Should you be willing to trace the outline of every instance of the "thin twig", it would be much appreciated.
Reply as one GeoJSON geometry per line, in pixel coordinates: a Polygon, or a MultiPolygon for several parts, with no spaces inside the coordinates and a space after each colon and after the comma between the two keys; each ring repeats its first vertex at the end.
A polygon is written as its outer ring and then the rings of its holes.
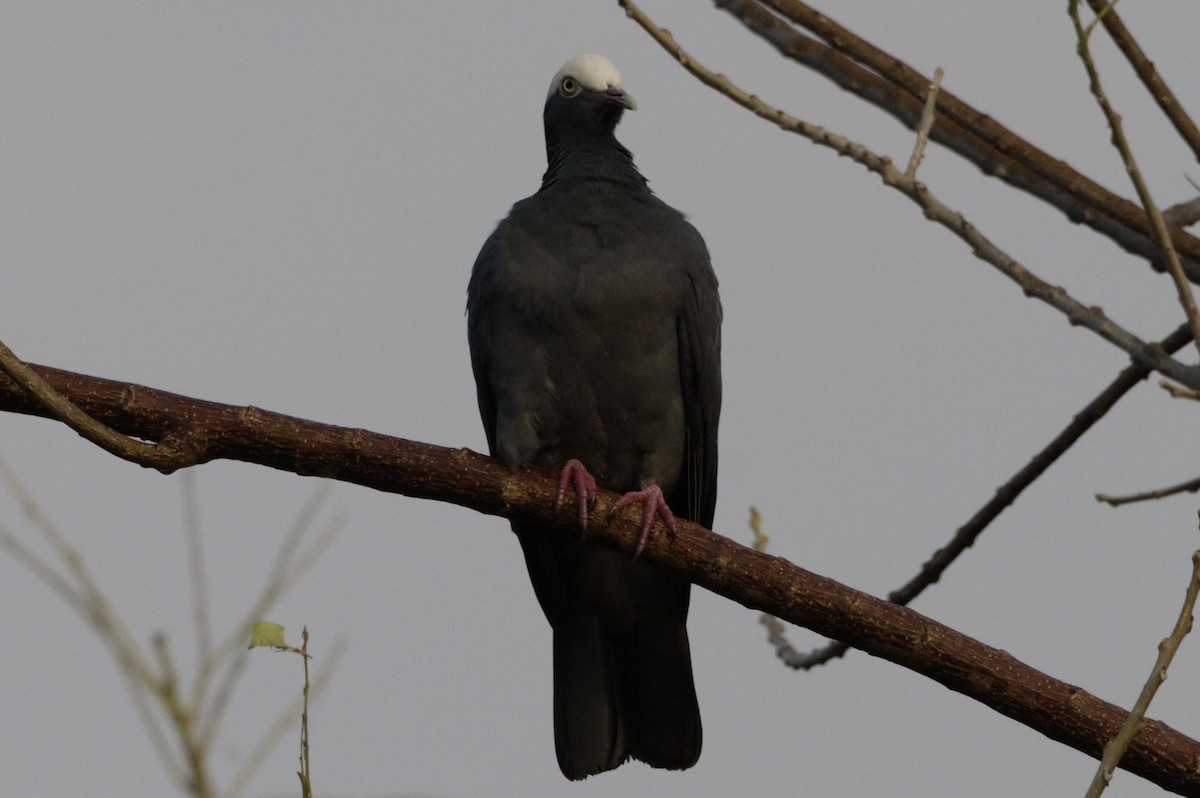
{"type": "MultiPolygon", "coordinates": [[[[925,562],[919,572],[902,587],[888,594],[888,601],[906,606],[927,588],[938,581],[947,568],[976,541],[986,528],[1057,460],[1062,456],[1089,430],[1129,391],[1148,376],[1149,371],[1145,366],[1135,363],[1123,369],[1111,383],[1073,417],[1070,423],[1023,467],[1017,472],[962,526],[956,531],[952,539],[925,562]]],[[[842,642],[833,641],[804,655],[797,654],[790,658],[780,655],[792,668],[809,669],[844,655],[848,649],[842,642]]],[[[1181,349],[1192,339],[1188,325],[1182,324],[1158,344],[1168,353],[1181,349]]],[[[782,635],[781,626],[779,632],[768,626],[772,633],[782,635]]]]}
{"type": "MultiPolygon", "coordinates": [[[[768,613],[761,613],[758,620],[767,630],[767,642],[775,651],[778,658],[787,666],[794,669],[808,669],[819,663],[811,661],[812,655],[801,654],[791,643],[787,636],[787,626],[776,617],[768,613]]],[[[752,547],[757,551],[766,553],[770,539],[762,530],[762,520],[758,508],[751,506],[749,524],[753,537],[752,547]]],[[[833,646],[841,646],[841,650],[833,656],[843,656],[848,648],[840,642],[833,642],[833,646]]]]}
{"type": "Polygon", "coordinates": [[[315,522],[331,491],[331,483],[325,482],[311,494],[299,511],[278,551],[277,557],[259,596],[240,623],[217,649],[216,662],[229,662],[216,682],[204,721],[203,734],[210,739],[215,735],[231,698],[234,686],[247,661],[246,637],[254,622],[261,620],[275,603],[302,579],[345,527],[345,514],[337,513],[314,534],[306,546],[302,545],[309,536],[315,522]]]}
{"type": "Polygon", "coordinates": [[[1200,589],[1200,549],[1192,554],[1192,572],[1178,618],[1169,636],[1163,639],[1158,646],[1158,654],[1150,675],[1131,710],[1117,735],[1105,746],[1102,758],[1085,798],[1098,798],[1111,781],[1118,764],[1139,730],[1148,708],[1161,684],[1166,680],[1168,668],[1183,639],[1191,631],[1193,623],[1193,611],[1200,589]]]}
{"type": "MultiPolygon", "coordinates": [[[[199,798],[215,796],[208,762],[219,723],[232,694],[234,683],[241,667],[249,623],[237,629],[238,641],[233,647],[225,643],[214,650],[211,641],[197,648],[208,653],[200,662],[189,694],[185,698],[165,633],[153,635],[154,668],[74,549],[5,462],[0,458],[0,485],[13,495],[31,525],[50,546],[60,564],[56,566],[38,556],[6,527],[0,524],[0,547],[57,593],[83,617],[91,623],[116,660],[126,688],[151,741],[169,775],[185,791],[199,798]],[[214,676],[220,677],[211,693],[207,690],[214,676]]],[[[344,525],[340,514],[314,534],[313,539],[302,546],[330,490],[327,481],[315,490],[286,536],[283,547],[250,616],[258,618],[308,571],[344,525]]],[[[190,491],[185,496],[185,523],[194,552],[190,561],[195,582],[195,558],[199,552],[199,529],[190,491]]],[[[244,764],[242,773],[250,773],[263,762],[261,756],[244,764]]],[[[197,636],[204,634],[208,627],[206,612],[203,621],[196,619],[197,636]]],[[[197,600],[206,605],[203,594],[197,600]]]]}
{"type": "Polygon", "coordinates": [[[198,463],[200,458],[184,436],[173,436],[158,443],[148,443],[122,435],[89,416],[53,388],[4,344],[0,341],[0,369],[45,406],[53,416],[74,430],[83,437],[112,454],[135,463],[167,473],[198,463]]]}
{"type": "Polygon", "coordinates": [[[905,177],[889,158],[877,155],[861,145],[794,117],[736,86],[727,77],[708,70],[685,51],[667,31],[657,26],[630,0],[618,0],[627,13],[687,70],[704,83],[752,112],[785,130],[799,134],[816,144],[830,148],[880,176],[885,184],[899,191],[917,204],[926,217],[942,225],[968,244],[975,255],[995,267],[1020,286],[1025,294],[1039,299],[1062,312],[1071,324],[1085,327],[1126,352],[1137,361],[1190,387],[1200,388],[1200,370],[1174,360],[1111,320],[1097,307],[1087,307],[1073,298],[1062,288],[1043,281],[998,247],[960,214],[946,206],[922,183],[905,177]]]}
{"type": "Polygon", "coordinates": [[[1151,96],[1159,106],[1198,160],[1200,160],[1200,131],[1164,80],[1158,73],[1153,62],[1145,54],[1118,15],[1109,0],[1087,0],[1114,42],[1125,56],[1151,96]]]}
{"type": "Polygon", "coordinates": [[[1178,203],[1162,211],[1162,217],[1167,224],[1182,227],[1186,227],[1200,220],[1200,197],[1178,203]]]}
{"type": "Polygon", "coordinates": [[[210,661],[212,654],[212,634],[209,616],[209,593],[199,516],[195,473],[186,469],[182,474],[183,523],[192,597],[193,620],[196,632],[197,658],[200,663],[210,661]]]}
{"type": "MultiPolygon", "coordinates": [[[[798,668],[794,663],[803,657],[791,644],[786,635],[786,626],[776,617],[767,613],[759,615],[759,622],[768,629],[768,642],[775,650],[778,657],[789,667],[798,668]]],[[[762,518],[757,508],[752,506],[750,510],[749,524],[752,534],[752,547],[757,551],[766,553],[769,543],[769,538],[762,530],[762,518]]]]}
{"type": "Polygon", "coordinates": [[[1183,493],[1200,491],[1200,477],[1171,486],[1144,492],[1122,496],[1100,493],[1095,496],[1096,500],[1115,507],[1127,504],[1159,499],[1183,493]]]}
{"type": "MultiPolygon", "coordinates": [[[[1138,167],[1130,145],[1125,135],[1121,118],[1109,101],[1103,88],[1098,71],[1090,53],[1089,42],[1091,33],[1100,16],[1084,27],[1079,14],[1079,0],[1069,0],[1068,9],[1077,35],[1077,52],[1088,75],[1090,89],[1105,117],[1112,133],[1112,140],[1122,159],[1142,205],[1150,220],[1152,234],[1166,261],[1186,318],[1191,325],[1197,348],[1200,352],[1200,313],[1166,225],[1154,201],[1138,167]]],[[[1193,389],[1200,386],[1189,384],[1193,389]]],[[[1104,11],[1112,9],[1110,4],[1104,11]]]]}
{"type": "MultiPolygon", "coordinates": [[[[303,696],[296,696],[279,714],[273,723],[246,757],[244,763],[231,780],[227,792],[229,798],[238,798],[244,794],[249,783],[269,752],[275,748],[283,737],[292,730],[296,714],[300,711],[303,705],[303,696]]],[[[348,642],[342,637],[338,637],[334,642],[329,654],[313,680],[310,697],[314,701],[322,695],[327,688],[330,680],[336,671],[348,647],[348,642]]],[[[246,648],[243,640],[242,648],[246,648]]]]}
{"type": "Polygon", "coordinates": [[[17,501],[27,521],[50,546],[61,564],[58,568],[36,555],[7,529],[0,527],[0,544],[34,575],[45,583],[85,620],[91,624],[117,661],[127,690],[155,750],[169,775],[183,786],[192,782],[192,776],[170,743],[158,716],[151,708],[146,695],[152,695],[161,701],[164,694],[162,686],[137,642],[113,611],[83,562],[81,555],[71,547],[49,517],[4,460],[0,458],[0,483],[17,501]]]}
{"type": "Polygon", "coordinates": [[[914,180],[917,170],[924,155],[930,130],[933,125],[936,114],[936,103],[941,81],[943,77],[943,71],[941,67],[937,67],[929,87],[917,133],[917,139],[907,167],[904,173],[904,177],[909,180],[914,180]]]}
{"type": "Polygon", "coordinates": [[[1200,391],[1179,386],[1167,380],[1160,380],[1158,385],[1162,388],[1173,398],[1186,399],[1200,401],[1200,391]]]}
{"type": "MultiPolygon", "coordinates": [[[[1150,234],[1145,213],[1137,204],[1117,195],[1082,174],[943,88],[938,97],[938,116],[929,137],[972,162],[984,172],[1042,200],[1063,212],[1072,222],[1089,226],[1127,251],[1148,259],[1156,270],[1165,271],[1161,253],[1150,234]]],[[[786,56],[804,64],[915,129],[921,111],[920,101],[930,80],[903,61],[873,45],[819,11],[798,0],[714,0],[717,6],[729,11],[749,29],[769,42],[786,56]],[[824,41],[799,33],[792,25],[802,27],[824,41]]],[[[1182,231],[1174,232],[1177,247],[1187,255],[1188,276],[1200,283],[1200,240],[1182,231]]]]}
{"type": "Polygon", "coordinates": [[[311,781],[308,712],[310,689],[309,658],[308,649],[309,635],[307,625],[302,631],[302,643],[299,652],[303,662],[304,675],[303,698],[303,704],[301,712],[300,770],[297,774],[301,783],[302,793],[302,798],[312,798],[312,779],[311,781]]]}
{"type": "Polygon", "coordinates": [[[197,733],[197,707],[184,702],[178,689],[178,680],[165,633],[159,632],[154,635],[152,640],[160,671],[154,692],[159,699],[160,708],[170,720],[170,727],[174,734],[187,762],[186,777],[181,786],[197,798],[215,798],[216,794],[208,765],[210,749],[197,733]]]}

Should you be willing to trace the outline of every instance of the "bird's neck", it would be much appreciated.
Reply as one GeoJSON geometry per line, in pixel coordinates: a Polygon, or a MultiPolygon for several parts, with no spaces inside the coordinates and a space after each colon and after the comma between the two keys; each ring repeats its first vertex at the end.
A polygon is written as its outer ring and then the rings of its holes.
{"type": "Polygon", "coordinates": [[[547,153],[548,167],[544,175],[541,188],[545,189],[557,182],[572,178],[604,180],[627,184],[635,188],[647,189],[647,181],[636,168],[632,155],[613,135],[568,143],[547,139],[547,153]]]}

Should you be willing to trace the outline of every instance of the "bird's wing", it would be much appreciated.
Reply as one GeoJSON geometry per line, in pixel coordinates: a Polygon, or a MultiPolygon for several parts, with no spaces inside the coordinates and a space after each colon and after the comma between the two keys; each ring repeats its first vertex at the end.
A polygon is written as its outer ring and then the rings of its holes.
{"type": "Polygon", "coordinates": [[[715,509],[717,482],[717,431],[722,393],[720,366],[720,332],[722,313],[717,291],[717,281],[712,269],[708,252],[698,232],[685,222],[691,239],[686,249],[684,293],[677,322],[681,388],[683,393],[686,433],[684,471],[671,506],[683,508],[684,517],[711,529],[715,509]]]}
{"type": "Polygon", "coordinates": [[[498,227],[487,240],[478,255],[473,267],[468,287],[467,313],[468,319],[468,339],[472,368],[476,385],[478,406],[487,438],[490,453],[496,455],[496,434],[497,400],[491,385],[489,366],[491,355],[490,316],[492,310],[490,298],[495,294],[491,289],[499,277],[499,255],[501,231],[498,227]]]}

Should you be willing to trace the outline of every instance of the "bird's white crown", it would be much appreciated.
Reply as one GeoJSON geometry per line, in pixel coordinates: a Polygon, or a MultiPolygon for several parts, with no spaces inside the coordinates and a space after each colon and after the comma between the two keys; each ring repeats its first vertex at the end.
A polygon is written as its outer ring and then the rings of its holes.
{"type": "Polygon", "coordinates": [[[578,81],[582,87],[592,91],[604,91],[611,88],[622,89],[622,79],[614,65],[605,57],[594,54],[582,54],[571,59],[564,64],[555,76],[549,88],[548,97],[556,92],[563,78],[569,76],[578,81]]]}

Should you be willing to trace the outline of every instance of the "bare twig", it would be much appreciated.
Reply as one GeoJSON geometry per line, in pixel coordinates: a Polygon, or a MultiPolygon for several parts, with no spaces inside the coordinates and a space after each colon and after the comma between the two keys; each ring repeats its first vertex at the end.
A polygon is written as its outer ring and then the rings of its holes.
{"type": "MultiPolygon", "coordinates": [[[[167,772],[185,791],[198,798],[211,798],[216,795],[208,762],[219,724],[244,660],[244,640],[249,621],[234,632],[239,636],[234,647],[226,643],[213,650],[211,642],[197,646],[208,655],[200,661],[190,692],[183,691],[165,632],[153,635],[153,659],[149,658],[106,599],[98,583],[85,566],[81,555],[70,545],[7,465],[0,459],[0,484],[16,498],[29,522],[52,549],[59,564],[43,560],[10,531],[0,524],[0,547],[50,587],[93,626],[118,663],[126,687],[139,716],[167,772]],[[213,677],[220,676],[214,689],[209,690],[213,677]]],[[[324,484],[306,504],[287,537],[262,593],[252,609],[252,617],[261,617],[312,565],[316,557],[327,547],[343,523],[335,518],[306,546],[301,546],[329,489],[324,484]]],[[[198,550],[199,524],[194,509],[185,507],[185,522],[198,550]]],[[[264,760],[261,755],[245,761],[240,775],[247,779],[264,760]]],[[[262,752],[280,739],[267,735],[255,750],[262,752]]],[[[207,631],[207,614],[202,622],[195,618],[198,637],[207,631]]]]}
{"type": "MultiPolygon", "coordinates": [[[[246,664],[248,653],[243,643],[252,624],[266,615],[272,606],[308,572],[345,526],[344,513],[335,513],[315,534],[312,529],[331,491],[331,483],[326,482],[315,489],[299,511],[278,550],[277,558],[257,599],[248,610],[241,621],[217,648],[212,667],[203,666],[196,682],[199,691],[206,689],[210,678],[217,678],[203,721],[202,733],[208,741],[214,738],[222,720],[237,681],[246,664]],[[219,675],[215,672],[220,663],[227,663],[219,675]]],[[[246,761],[247,779],[261,761],[251,758],[246,761]]]]}
{"type": "MultiPolygon", "coordinates": [[[[1079,14],[1079,0],[1069,0],[1068,10],[1076,31],[1078,53],[1088,75],[1090,89],[1097,101],[1111,129],[1113,142],[1123,161],[1143,207],[1151,222],[1151,229],[1155,242],[1160,248],[1177,291],[1179,301],[1191,326],[1197,349],[1200,350],[1200,313],[1166,225],[1139,170],[1130,145],[1125,135],[1122,120],[1109,101],[1103,88],[1098,71],[1090,54],[1089,39],[1099,17],[1084,27],[1079,14]]],[[[1200,386],[1189,384],[1193,389],[1200,386]]],[[[1104,10],[1111,10],[1111,5],[1104,10]]]]}
{"type": "MultiPolygon", "coordinates": [[[[193,772],[191,760],[186,765],[168,739],[168,734],[151,705],[155,703],[169,714],[178,707],[171,669],[160,667],[161,676],[155,670],[134,637],[115,611],[86,566],[80,553],[72,547],[11,469],[0,458],[0,483],[18,501],[29,524],[50,547],[59,562],[57,566],[37,556],[12,533],[0,527],[0,543],[36,576],[56,592],[84,619],[91,624],[118,664],[126,687],[163,766],[174,780],[194,795],[207,796],[208,778],[206,772],[193,772]]],[[[187,759],[186,742],[181,746],[187,759]]]]}
{"type": "Polygon", "coordinates": [[[727,77],[708,70],[685,51],[667,31],[657,26],[630,0],[618,0],[627,13],[686,69],[701,81],[757,115],[790,132],[796,133],[819,145],[830,148],[880,176],[885,184],[899,191],[917,204],[926,217],[944,226],[969,245],[973,253],[1018,284],[1026,295],[1037,298],[1062,312],[1071,324],[1085,327],[1126,352],[1137,361],[1187,386],[1200,388],[1200,370],[1174,360],[1111,320],[1098,307],[1087,307],[1073,298],[1061,287],[1043,281],[1002,250],[959,213],[949,208],[920,182],[905,177],[890,159],[876,154],[859,144],[792,116],[736,86],[727,77]]]}
{"type": "Polygon", "coordinates": [[[1183,639],[1191,631],[1193,623],[1193,611],[1200,589],[1200,549],[1192,554],[1192,572],[1178,618],[1170,634],[1159,643],[1158,654],[1150,675],[1119,732],[1105,747],[1102,758],[1085,798],[1098,798],[1111,781],[1118,764],[1138,732],[1148,708],[1161,684],[1166,680],[1168,668],[1183,639]]]}
{"type": "Polygon", "coordinates": [[[197,658],[200,663],[210,661],[212,654],[212,635],[209,617],[209,601],[207,577],[201,536],[195,476],[192,471],[185,470],[182,475],[183,525],[186,542],[192,600],[193,620],[196,632],[197,658]]]}
{"type": "Polygon", "coordinates": [[[301,783],[302,793],[303,798],[312,798],[312,785],[310,765],[309,726],[308,710],[310,687],[309,660],[308,648],[309,634],[306,625],[302,633],[302,644],[300,650],[304,671],[303,704],[301,713],[300,764],[300,770],[297,774],[301,783]]]}
{"type": "Polygon", "coordinates": [[[119,434],[87,415],[56,391],[32,369],[15,355],[7,346],[0,342],[0,370],[44,404],[52,416],[64,423],[83,437],[118,457],[167,473],[200,462],[185,436],[171,436],[157,443],[147,443],[119,434]]]}
{"type": "Polygon", "coordinates": [[[1167,224],[1182,227],[1186,227],[1200,220],[1200,196],[1193,199],[1178,203],[1162,211],[1162,217],[1167,224]]]}
{"type": "MultiPolygon", "coordinates": [[[[915,576],[900,588],[888,594],[888,600],[906,606],[927,588],[938,581],[947,568],[974,543],[987,527],[1077,441],[1100,420],[1129,391],[1148,376],[1150,370],[1136,362],[1122,370],[1112,382],[1073,417],[1070,423],[1023,467],[1017,472],[957,531],[949,542],[930,557],[915,576]]],[[[799,669],[809,669],[844,655],[848,648],[844,643],[833,641],[804,655],[780,656],[789,666],[799,669]]],[[[1182,324],[1158,344],[1168,353],[1176,351],[1192,340],[1188,325],[1182,324]]],[[[777,633],[782,636],[782,626],[777,633]]]]}
{"type": "MultiPolygon", "coordinates": [[[[774,649],[778,657],[788,666],[794,668],[800,668],[804,666],[795,664],[804,657],[791,644],[787,637],[785,625],[776,617],[768,613],[761,613],[758,620],[768,631],[768,642],[774,649]]],[[[769,544],[769,538],[762,530],[762,518],[757,508],[752,506],[750,510],[749,526],[751,530],[754,550],[765,553],[769,544]]]]}
{"type": "Polygon", "coordinates": [[[1198,160],[1200,160],[1200,130],[1184,109],[1176,97],[1158,73],[1153,62],[1148,58],[1124,24],[1109,0],[1087,0],[1114,42],[1122,52],[1152,97],[1159,106],[1198,160]]]}
{"type": "Polygon", "coordinates": [[[932,81],[929,86],[920,122],[918,126],[916,143],[904,175],[905,179],[914,180],[916,173],[924,154],[930,130],[935,120],[937,97],[943,75],[942,67],[936,67],[932,81]]]}
{"type": "Polygon", "coordinates": [[[1200,401],[1200,390],[1184,388],[1173,383],[1167,380],[1160,380],[1158,385],[1162,388],[1173,398],[1187,399],[1196,401],[1200,401]]]}
{"type": "MultiPolygon", "coordinates": [[[[296,715],[303,707],[304,695],[297,695],[278,715],[272,725],[263,735],[245,759],[245,763],[232,778],[228,790],[228,798],[239,798],[244,794],[260,764],[264,761],[268,753],[276,747],[281,739],[293,729],[296,715]]],[[[314,701],[323,694],[336,671],[348,648],[347,640],[340,637],[335,640],[328,656],[325,657],[311,685],[310,698],[314,701]]]]}
{"type": "Polygon", "coordinates": [[[1101,493],[1096,495],[1096,500],[1116,507],[1127,504],[1151,500],[1155,500],[1183,493],[1200,491],[1200,477],[1179,484],[1154,490],[1133,494],[1120,496],[1101,493]]]}
{"type": "MultiPolygon", "coordinates": [[[[1134,203],[1116,195],[970,105],[942,87],[938,100],[938,115],[929,137],[977,165],[982,171],[1036,197],[1061,210],[1072,222],[1087,225],[1128,251],[1148,259],[1156,270],[1165,270],[1160,251],[1152,238],[1144,211],[1134,203]]],[[[903,61],[882,50],[807,4],[792,0],[714,0],[717,6],[727,11],[786,56],[805,65],[900,120],[904,125],[915,128],[921,113],[921,99],[930,80],[903,61]],[[800,33],[792,25],[800,26],[824,41],[800,33]]],[[[1173,233],[1177,248],[1186,255],[1189,278],[1200,281],[1200,240],[1182,231],[1173,233]]]]}
{"type": "MultiPolygon", "coordinates": [[[[758,620],[767,630],[767,642],[774,650],[777,656],[786,666],[796,670],[806,670],[835,657],[843,656],[849,648],[845,644],[834,641],[824,648],[804,655],[794,647],[788,638],[786,625],[773,615],[766,613],[761,613],[758,620]],[[839,649],[820,661],[813,661],[819,654],[835,648],[839,649]]],[[[761,530],[762,518],[756,507],[751,507],[749,524],[752,532],[754,550],[766,553],[770,538],[761,530]]]]}

